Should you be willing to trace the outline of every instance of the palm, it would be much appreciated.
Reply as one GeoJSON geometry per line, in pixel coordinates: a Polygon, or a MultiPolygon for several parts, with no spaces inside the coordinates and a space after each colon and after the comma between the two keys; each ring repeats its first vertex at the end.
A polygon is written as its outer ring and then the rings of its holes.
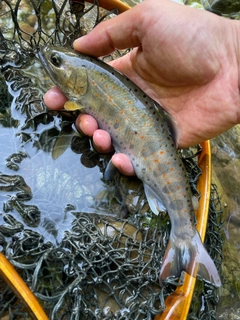
{"type": "Polygon", "coordinates": [[[169,20],[164,19],[164,13],[161,18],[162,26],[158,22],[156,31],[153,17],[152,24],[149,28],[156,37],[145,35],[140,46],[127,55],[113,62],[113,66],[128,76],[150,96],[161,104],[173,117],[177,121],[179,128],[179,147],[186,147],[213,137],[225,131],[237,123],[236,111],[239,105],[238,76],[238,69],[234,63],[234,53],[226,50],[229,42],[234,43],[233,39],[224,38],[225,20],[220,18],[219,31],[216,27],[215,19],[220,17],[210,17],[204,12],[194,10],[198,23],[192,24],[192,19],[187,19],[186,15],[192,14],[191,10],[186,12],[185,7],[181,7],[182,13],[178,11],[176,15],[186,17],[180,21],[175,16],[169,20]],[[160,28],[165,28],[166,32],[159,32],[160,28]],[[206,35],[207,30],[211,36],[206,35]],[[187,25],[186,20],[192,25],[187,25]],[[199,28],[205,24],[205,28],[199,28]],[[175,28],[180,29],[178,33],[175,28]],[[184,28],[180,26],[184,23],[184,28]]]}

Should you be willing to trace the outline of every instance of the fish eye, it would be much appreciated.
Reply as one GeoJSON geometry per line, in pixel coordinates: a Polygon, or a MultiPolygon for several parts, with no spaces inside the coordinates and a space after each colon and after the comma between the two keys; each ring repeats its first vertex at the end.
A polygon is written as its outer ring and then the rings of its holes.
{"type": "Polygon", "coordinates": [[[60,67],[61,63],[61,59],[62,60],[59,54],[58,53],[54,53],[50,56],[50,60],[53,65],[57,67],[60,67]]]}

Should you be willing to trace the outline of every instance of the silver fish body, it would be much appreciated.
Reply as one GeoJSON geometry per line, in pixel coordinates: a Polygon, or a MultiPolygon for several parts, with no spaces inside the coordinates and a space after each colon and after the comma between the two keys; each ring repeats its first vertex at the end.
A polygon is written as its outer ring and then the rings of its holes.
{"type": "Polygon", "coordinates": [[[45,69],[54,82],[71,102],[66,103],[66,109],[78,108],[91,115],[97,120],[99,127],[109,132],[116,152],[124,153],[131,159],[136,175],[142,180],[147,198],[152,211],[157,214],[163,203],[168,212],[171,220],[171,235],[165,254],[160,272],[160,281],[172,275],[179,276],[183,270],[194,276],[198,276],[210,282],[217,286],[221,285],[219,274],[212,260],[205,249],[194,225],[194,210],[192,204],[192,197],[185,170],[176,148],[172,131],[169,126],[168,115],[161,107],[126,77],[105,63],[95,58],[80,54],[71,49],[51,47],[43,47],[39,53],[39,57],[45,69]]]}

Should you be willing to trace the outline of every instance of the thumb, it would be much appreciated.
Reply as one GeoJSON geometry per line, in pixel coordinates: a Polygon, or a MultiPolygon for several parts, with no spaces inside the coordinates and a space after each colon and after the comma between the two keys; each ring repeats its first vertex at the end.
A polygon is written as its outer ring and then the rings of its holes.
{"type": "Polygon", "coordinates": [[[138,5],[114,18],[103,22],[96,26],[88,35],[81,37],[74,42],[74,49],[82,53],[91,55],[97,57],[106,55],[111,53],[117,49],[124,49],[132,47],[137,47],[141,45],[141,40],[140,31],[142,12],[141,6],[143,3],[138,5]]]}

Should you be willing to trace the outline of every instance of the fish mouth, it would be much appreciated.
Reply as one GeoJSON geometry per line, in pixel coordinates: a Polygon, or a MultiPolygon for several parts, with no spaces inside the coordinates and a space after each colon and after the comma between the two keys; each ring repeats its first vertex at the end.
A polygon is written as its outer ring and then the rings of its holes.
{"type": "Polygon", "coordinates": [[[36,55],[38,59],[39,59],[43,68],[46,73],[55,84],[54,74],[52,68],[51,63],[49,63],[49,54],[51,51],[51,49],[49,47],[45,46],[41,46],[39,50],[36,55]]]}
{"type": "Polygon", "coordinates": [[[39,50],[36,55],[37,57],[40,61],[44,69],[47,73],[49,75],[50,75],[49,70],[49,64],[47,62],[46,51],[47,53],[48,49],[46,46],[41,46],[39,50]]]}

